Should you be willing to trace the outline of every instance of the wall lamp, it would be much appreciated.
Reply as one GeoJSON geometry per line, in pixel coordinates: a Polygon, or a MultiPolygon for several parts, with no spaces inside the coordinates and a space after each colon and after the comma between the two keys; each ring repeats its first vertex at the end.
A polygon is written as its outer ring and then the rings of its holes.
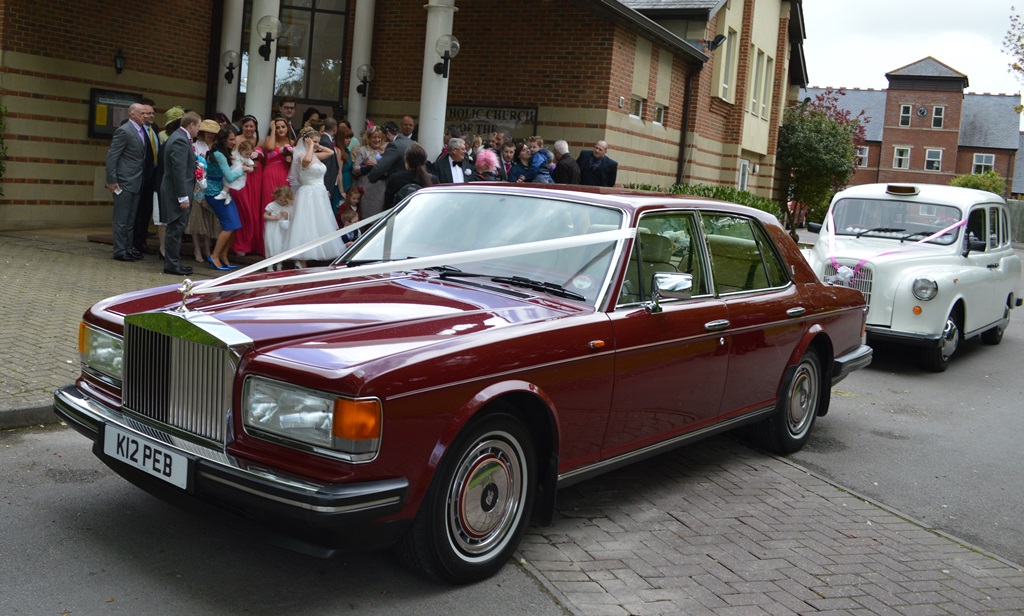
{"type": "Polygon", "coordinates": [[[126,58],[123,53],[122,49],[119,48],[114,58],[114,67],[117,74],[121,74],[125,67],[126,62],[126,58]]]}
{"type": "Polygon", "coordinates": [[[374,70],[372,66],[368,64],[362,64],[356,70],[356,76],[360,83],[356,88],[356,90],[361,96],[366,97],[367,95],[368,83],[372,81],[374,77],[374,70]]]}
{"type": "Polygon", "coordinates": [[[235,69],[240,67],[241,57],[237,51],[229,50],[222,55],[221,59],[222,63],[227,70],[224,74],[225,81],[229,84],[233,83],[234,71],[235,69]]]}
{"type": "Polygon", "coordinates": [[[280,36],[282,24],[277,18],[271,15],[266,15],[260,19],[257,25],[257,35],[265,42],[258,49],[259,55],[266,61],[270,61],[270,53],[271,43],[280,36]]]}
{"type": "Polygon", "coordinates": [[[444,78],[448,78],[450,61],[460,52],[460,44],[457,38],[451,35],[443,35],[436,40],[435,49],[443,61],[435,64],[433,68],[434,72],[444,78]]]}
{"type": "Polygon", "coordinates": [[[718,34],[713,40],[709,41],[703,41],[704,46],[708,49],[709,53],[712,53],[719,47],[724,43],[727,37],[723,34],[718,34]]]}

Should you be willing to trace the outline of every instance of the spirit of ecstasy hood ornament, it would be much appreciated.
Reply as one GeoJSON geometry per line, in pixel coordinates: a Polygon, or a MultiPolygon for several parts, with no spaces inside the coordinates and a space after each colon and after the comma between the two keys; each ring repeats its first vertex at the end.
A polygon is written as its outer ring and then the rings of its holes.
{"type": "Polygon", "coordinates": [[[176,310],[180,312],[187,312],[186,302],[193,292],[195,285],[191,279],[186,278],[178,289],[182,296],[181,304],[176,310]]]}

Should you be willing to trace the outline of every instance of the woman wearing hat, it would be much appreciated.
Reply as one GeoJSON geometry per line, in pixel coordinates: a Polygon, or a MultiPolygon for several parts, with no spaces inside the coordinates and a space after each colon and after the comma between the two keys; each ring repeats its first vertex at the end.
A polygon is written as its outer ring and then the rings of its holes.
{"type": "MultiPolygon", "coordinates": [[[[202,193],[194,200],[192,210],[185,233],[191,235],[195,260],[199,263],[205,263],[211,252],[211,237],[217,235],[218,231],[216,216],[205,202],[202,193]]],[[[209,151],[221,127],[217,121],[212,119],[203,119],[199,126],[199,132],[194,147],[196,154],[208,159],[209,151]]]]}

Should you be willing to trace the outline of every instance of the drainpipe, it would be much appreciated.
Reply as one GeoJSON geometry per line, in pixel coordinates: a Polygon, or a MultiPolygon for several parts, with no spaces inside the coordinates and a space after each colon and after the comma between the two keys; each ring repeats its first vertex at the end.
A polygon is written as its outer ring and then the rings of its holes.
{"type": "Polygon", "coordinates": [[[696,70],[691,72],[687,78],[684,96],[686,102],[683,113],[680,146],[678,157],[676,184],[682,184],[686,160],[687,136],[693,102],[692,100],[693,82],[699,76],[705,65],[702,63],[696,70]]]}

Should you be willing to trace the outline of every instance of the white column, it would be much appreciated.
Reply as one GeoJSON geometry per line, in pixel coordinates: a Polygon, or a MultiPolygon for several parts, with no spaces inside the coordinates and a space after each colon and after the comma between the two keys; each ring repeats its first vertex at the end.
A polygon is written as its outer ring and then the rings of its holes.
{"type": "Polygon", "coordinates": [[[227,70],[220,59],[226,51],[233,50],[241,56],[242,50],[239,46],[241,41],[244,0],[224,0],[223,18],[221,32],[221,46],[218,58],[219,68],[217,72],[219,79],[219,86],[215,109],[222,112],[230,118],[237,102],[238,83],[241,78],[241,62],[235,67],[232,82],[228,83],[224,76],[227,70]]]}
{"type": "Polygon", "coordinates": [[[361,83],[356,76],[357,68],[364,64],[371,64],[371,56],[375,15],[375,0],[357,0],[355,7],[354,26],[348,95],[347,118],[357,138],[361,138],[367,115],[367,105],[369,97],[373,90],[372,81],[368,87],[367,96],[360,95],[356,89],[361,83]]]}
{"type": "Polygon", "coordinates": [[[269,61],[264,60],[259,54],[259,48],[263,43],[257,32],[257,25],[260,19],[266,15],[279,16],[280,0],[253,0],[250,29],[252,34],[249,42],[246,93],[245,113],[257,118],[261,137],[267,133],[273,104],[277,41],[275,40],[271,45],[269,61]]]}
{"type": "MultiPolygon", "coordinates": [[[[441,60],[435,48],[436,42],[441,35],[452,34],[454,13],[458,10],[455,6],[455,0],[429,0],[425,7],[427,11],[426,36],[423,58],[420,113],[419,118],[418,141],[425,149],[430,160],[438,156],[442,148],[448,93],[448,80],[434,72],[433,66],[441,60]]],[[[452,60],[449,71],[450,74],[459,70],[458,58],[452,60]]]]}

